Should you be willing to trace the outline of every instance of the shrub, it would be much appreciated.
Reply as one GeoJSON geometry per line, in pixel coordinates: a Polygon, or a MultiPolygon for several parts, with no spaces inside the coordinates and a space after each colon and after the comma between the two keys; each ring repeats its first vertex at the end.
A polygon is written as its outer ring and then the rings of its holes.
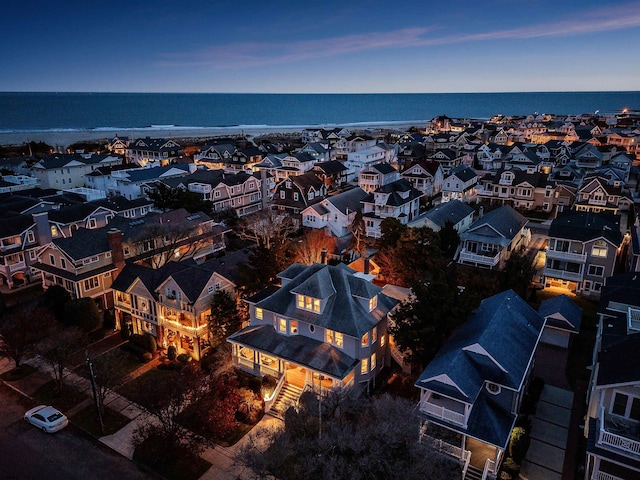
{"type": "Polygon", "coordinates": [[[191,361],[192,360],[191,356],[185,353],[181,353],[183,354],[177,355],[177,359],[179,363],[185,364],[191,361]]]}
{"type": "Polygon", "coordinates": [[[153,357],[151,353],[149,352],[145,352],[140,356],[141,360],[143,363],[147,363],[151,361],[153,357]]]}
{"type": "Polygon", "coordinates": [[[505,471],[501,471],[498,477],[499,480],[514,480],[514,477],[509,473],[505,471]]]}
{"type": "Polygon", "coordinates": [[[519,474],[520,468],[520,464],[516,463],[514,459],[510,457],[508,457],[503,463],[501,469],[502,467],[503,471],[509,473],[513,477],[517,477],[519,474]]]}
{"type": "Polygon", "coordinates": [[[130,341],[122,345],[122,348],[133,353],[134,355],[140,359],[142,359],[142,355],[147,352],[142,347],[130,341]]]}
{"type": "Polygon", "coordinates": [[[522,427],[515,427],[512,432],[509,447],[509,454],[518,465],[523,461],[530,444],[530,439],[529,432],[522,427]]]}
{"type": "Polygon", "coordinates": [[[152,335],[149,333],[145,333],[144,336],[144,340],[145,344],[144,346],[149,353],[153,354],[157,349],[157,345],[156,338],[152,335]]]}
{"type": "Polygon", "coordinates": [[[236,414],[236,418],[241,422],[252,425],[258,422],[264,413],[264,401],[251,390],[245,387],[241,387],[238,393],[240,398],[238,408],[236,414]]]}
{"type": "Polygon", "coordinates": [[[177,355],[177,350],[175,346],[171,345],[170,345],[167,350],[167,358],[172,361],[176,359],[177,355]]]}
{"type": "Polygon", "coordinates": [[[260,395],[261,393],[262,398],[269,397],[273,394],[278,383],[278,379],[273,376],[269,375],[264,375],[266,376],[262,377],[260,395]]]}
{"type": "Polygon", "coordinates": [[[146,341],[143,335],[137,334],[134,334],[130,335],[129,340],[130,342],[135,344],[140,347],[146,351],[146,341]]]}

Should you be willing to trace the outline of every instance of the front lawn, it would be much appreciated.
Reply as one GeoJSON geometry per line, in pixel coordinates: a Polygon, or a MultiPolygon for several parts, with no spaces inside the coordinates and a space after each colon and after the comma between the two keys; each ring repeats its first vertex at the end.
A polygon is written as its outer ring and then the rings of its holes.
{"type": "Polygon", "coordinates": [[[167,378],[176,377],[180,374],[176,371],[156,368],[153,368],[132,380],[122,385],[116,389],[117,393],[125,397],[131,401],[147,408],[151,407],[148,404],[149,398],[148,391],[152,391],[156,389],[157,385],[161,385],[165,382],[167,378]]]}
{"type": "Polygon", "coordinates": [[[170,457],[164,449],[164,443],[155,441],[152,436],[135,448],[133,459],[142,464],[166,480],[195,480],[201,477],[213,464],[184,448],[180,452],[172,451],[170,457]]]}
{"type": "Polygon", "coordinates": [[[37,401],[43,404],[52,405],[59,410],[64,412],[79,404],[90,397],[82,392],[70,386],[63,383],[61,391],[58,391],[58,386],[56,380],[51,380],[37,389],[32,395],[37,401]]]}
{"type": "MultiPolygon", "coordinates": [[[[120,347],[112,349],[93,359],[94,364],[101,362],[105,362],[109,366],[109,370],[113,373],[113,378],[123,378],[141,366],[142,364],[138,358],[130,351],[120,347]]],[[[86,378],[89,378],[88,369],[85,362],[74,369],[74,372],[86,378]]]]}
{"type": "Polygon", "coordinates": [[[19,367],[6,372],[0,375],[0,379],[10,382],[21,380],[26,377],[37,371],[37,369],[28,364],[24,364],[19,367]]]}
{"type": "Polygon", "coordinates": [[[129,423],[130,419],[118,412],[106,407],[102,417],[104,428],[104,433],[101,431],[94,404],[91,404],[80,411],[71,417],[71,421],[98,439],[101,436],[114,434],[129,423]]]}

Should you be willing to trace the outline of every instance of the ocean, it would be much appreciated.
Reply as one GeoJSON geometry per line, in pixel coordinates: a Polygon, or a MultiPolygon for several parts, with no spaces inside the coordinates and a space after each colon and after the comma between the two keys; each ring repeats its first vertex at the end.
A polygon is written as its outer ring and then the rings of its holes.
{"type": "Polygon", "coordinates": [[[227,129],[249,128],[254,129],[277,127],[292,129],[314,126],[360,126],[422,124],[435,116],[444,114],[456,118],[488,118],[495,114],[522,115],[533,113],[577,114],[593,112],[614,113],[626,108],[640,110],[640,91],[630,92],[557,92],[493,93],[407,94],[221,94],[133,93],[0,93],[0,134],[19,134],[37,137],[39,133],[55,133],[88,132],[100,136],[127,135],[128,130],[159,136],[164,132],[171,132],[174,136],[182,130],[187,131],[215,129],[221,134],[227,129]]]}

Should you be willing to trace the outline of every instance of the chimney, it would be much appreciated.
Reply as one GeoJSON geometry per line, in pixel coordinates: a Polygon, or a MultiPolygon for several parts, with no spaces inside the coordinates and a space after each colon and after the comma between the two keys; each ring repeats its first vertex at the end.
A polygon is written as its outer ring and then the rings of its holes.
{"type": "Polygon", "coordinates": [[[321,253],[321,262],[319,263],[326,264],[327,251],[326,247],[323,247],[321,253]]]}
{"type": "Polygon", "coordinates": [[[363,262],[364,262],[363,271],[364,274],[367,275],[370,273],[370,261],[368,256],[365,256],[363,262]]]}
{"type": "Polygon", "coordinates": [[[39,246],[43,246],[48,244],[52,241],[51,230],[49,223],[48,216],[48,212],[44,211],[46,212],[41,212],[32,214],[32,217],[35,223],[36,227],[36,233],[38,244],[39,246]]]}
{"type": "Polygon", "coordinates": [[[115,228],[110,228],[107,233],[107,237],[108,243],[111,249],[112,259],[114,265],[117,269],[116,276],[123,269],[125,264],[124,253],[122,243],[122,239],[123,233],[119,230],[115,228]]]}

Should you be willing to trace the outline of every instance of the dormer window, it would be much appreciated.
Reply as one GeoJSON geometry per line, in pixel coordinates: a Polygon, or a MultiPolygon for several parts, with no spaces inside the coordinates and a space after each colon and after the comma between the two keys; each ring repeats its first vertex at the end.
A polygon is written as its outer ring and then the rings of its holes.
{"type": "Polygon", "coordinates": [[[255,312],[256,319],[261,320],[263,319],[263,309],[261,308],[257,308],[256,307],[255,312]]]}
{"type": "Polygon", "coordinates": [[[374,297],[369,300],[369,311],[370,311],[374,310],[377,306],[377,295],[374,296],[374,297]]]}
{"type": "Polygon", "coordinates": [[[315,298],[308,296],[297,294],[297,307],[301,309],[318,313],[320,312],[320,299],[315,298]]]}

